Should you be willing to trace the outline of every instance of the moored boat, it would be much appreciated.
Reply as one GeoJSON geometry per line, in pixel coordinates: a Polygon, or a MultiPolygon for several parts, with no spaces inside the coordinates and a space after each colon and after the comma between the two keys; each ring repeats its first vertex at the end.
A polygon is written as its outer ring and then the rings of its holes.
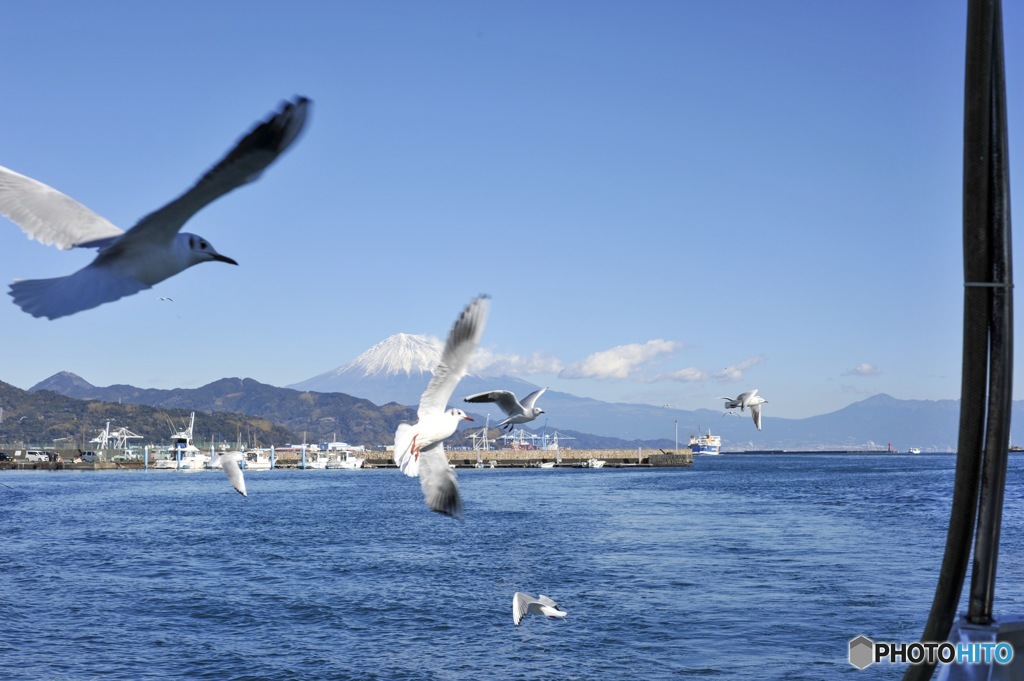
{"type": "Polygon", "coordinates": [[[171,436],[172,443],[169,449],[162,450],[155,452],[155,459],[149,464],[149,468],[160,469],[185,470],[203,470],[211,460],[210,456],[200,451],[192,442],[195,413],[193,411],[187,428],[171,436]]]}
{"type": "Polygon", "coordinates": [[[689,448],[692,454],[718,455],[720,453],[721,437],[712,435],[710,429],[706,434],[702,434],[698,436],[690,435],[689,448]]]}
{"type": "Polygon", "coordinates": [[[328,453],[328,457],[326,465],[326,469],[358,469],[363,467],[365,459],[357,456],[353,453],[348,451],[336,451],[328,453]]]}
{"type": "Polygon", "coordinates": [[[271,470],[274,466],[274,461],[271,454],[267,451],[262,449],[249,449],[244,452],[242,464],[246,470],[271,470]]]}

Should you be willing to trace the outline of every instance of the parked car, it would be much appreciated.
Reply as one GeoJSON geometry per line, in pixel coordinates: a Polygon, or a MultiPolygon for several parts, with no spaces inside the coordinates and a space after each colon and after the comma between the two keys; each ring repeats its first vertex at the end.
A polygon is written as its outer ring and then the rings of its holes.
{"type": "Polygon", "coordinates": [[[28,450],[25,455],[25,460],[28,462],[49,462],[50,460],[49,456],[45,452],[36,450],[28,450]]]}
{"type": "Polygon", "coordinates": [[[0,461],[13,461],[13,457],[6,453],[2,452],[0,452],[0,461]]]}

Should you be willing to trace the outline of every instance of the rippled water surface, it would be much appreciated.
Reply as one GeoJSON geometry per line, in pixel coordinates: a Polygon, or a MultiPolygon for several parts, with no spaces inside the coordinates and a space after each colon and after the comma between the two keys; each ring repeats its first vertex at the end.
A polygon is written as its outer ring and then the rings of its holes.
{"type": "MultiPolygon", "coordinates": [[[[467,517],[456,522],[426,510],[417,483],[393,470],[248,472],[249,498],[234,493],[220,472],[0,472],[0,627],[0,678],[33,679],[518,679],[549,678],[874,679],[899,677],[900,667],[877,665],[859,672],[847,663],[848,640],[862,633],[879,642],[917,640],[931,602],[942,553],[955,460],[953,456],[725,455],[699,458],[692,469],[504,470],[459,471],[467,517]],[[511,621],[511,597],[516,590],[551,595],[570,615],[565,622],[530,616],[517,628],[511,621]]],[[[1011,456],[996,611],[1024,613],[1023,456],[1011,456]]]]}

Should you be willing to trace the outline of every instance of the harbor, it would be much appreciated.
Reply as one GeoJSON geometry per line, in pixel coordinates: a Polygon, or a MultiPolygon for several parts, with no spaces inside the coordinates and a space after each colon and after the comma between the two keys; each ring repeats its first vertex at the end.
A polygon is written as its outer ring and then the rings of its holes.
{"type": "MultiPolygon", "coordinates": [[[[685,467],[693,465],[693,456],[687,449],[675,452],[639,448],[635,450],[530,450],[496,449],[477,452],[472,450],[448,451],[450,465],[456,468],[630,468],[685,467]]],[[[175,459],[165,457],[157,459],[153,451],[147,455],[145,447],[126,456],[123,450],[105,450],[84,453],[76,449],[51,449],[25,450],[2,448],[5,457],[0,462],[0,470],[110,470],[119,469],[142,470],[175,470],[175,459]]],[[[345,466],[313,465],[313,453],[308,451],[304,467],[302,452],[287,448],[274,451],[273,469],[317,469],[346,468],[345,466]]],[[[357,468],[395,468],[390,452],[383,450],[363,451],[364,463],[357,468]]],[[[199,470],[180,466],[178,470],[199,470]]]]}

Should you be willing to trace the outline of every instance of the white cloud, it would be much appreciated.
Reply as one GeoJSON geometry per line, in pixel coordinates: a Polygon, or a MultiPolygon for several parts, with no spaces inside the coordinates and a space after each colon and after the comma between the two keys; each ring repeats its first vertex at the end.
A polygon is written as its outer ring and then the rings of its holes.
{"type": "Polygon", "coordinates": [[[648,380],[640,376],[640,372],[646,364],[659,357],[673,353],[682,347],[680,342],[655,339],[643,344],[636,343],[619,346],[592,354],[580,361],[567,367],[560,372],[559,377],[569,379],[621,379],[648,380]]]}
{"type": "Polygon", "coordinates": [[[498,354],[485,349],[479,348],[470,362],[469,370],[474,373],[482,375],[507,375],[516,376],[538,374],[555,374],[562,370],[564,364],[557,358],[543,355],[538,352],[526,357],[515,354],[498,354]]]}
{"type": "Polygon", "coordinates": [[[870,363],[860,363],[855,367],[846,371],[843,375],[850,376],[871,376],[880,375],[882,372],[880,368],[870,363]]]}
{"type": "Polygon", "coordinates": [[[738,363],[724,368],[714,375],[720,382],[735,382],[742,379],[744,372],[767,359],[764,355],[756,355],[745,359],[738,363]]]}
{"type": "Polygon", "coordinates": [[[657,380],[669,380],[679,382],[699,382],[707,380],[710,375],[707,371],[692,367],[688,367],[683,369],[660,375],[657,380]]]}

